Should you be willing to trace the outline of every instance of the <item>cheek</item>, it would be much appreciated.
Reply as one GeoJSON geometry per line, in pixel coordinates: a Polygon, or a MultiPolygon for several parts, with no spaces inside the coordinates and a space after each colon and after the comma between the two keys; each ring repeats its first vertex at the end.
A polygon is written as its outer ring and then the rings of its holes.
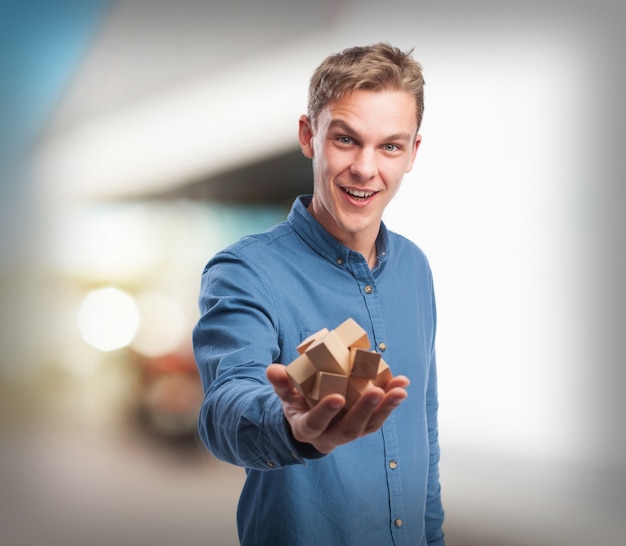
{"type": "Polygon", "coordinates": [[[394,187],[399,186],[404,174],[410,170],[410,165],[404,162],[393,162],[395,163],[390,163],[383,166],[380,171],[384,179],[388,186],[392,186],[394,187]]]}
{"type": "Polygon", "coordinates": [[[417,147],[407,158],[406,164],[404,172],[407,173],[411,171],[413,167],[417,152],[417,147]]]}
{"type": "Polygon", "coordinates": [[[327,149],[323,149],[319,150],[316,150],[316,163],[318,172],[326,177],[332,176],[338,172],[338,158],[332,152],[327,149]]]}
{"type": "Polygon", "coordinates": [[[323,157],[324,156],[316,155],[313,162],[313,169],[316,183],[322,183],[327,177],[328,168],[327,163],[323,157]]]}
{"type": "Polygon", "coordinates": [[[312,149],[314,153],[314,159],[317,164],[321,165],[325,163],[326,151],[324,147],[322,141],[321,143],[319,139],[315,138],[312,141],[312,149]]]}

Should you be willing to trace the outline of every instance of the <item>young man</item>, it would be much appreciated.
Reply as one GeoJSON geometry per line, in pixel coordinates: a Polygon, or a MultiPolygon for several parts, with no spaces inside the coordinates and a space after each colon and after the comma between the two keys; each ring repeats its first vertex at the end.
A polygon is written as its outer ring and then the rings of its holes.
{"type": "Polygon", "coordinates": [[[199,424],[201,438],[216,457],[245,468],[247,475],[237,513],[239,536],[243,546],[444,545],[438,466],[439,459],[435,349],[436,312],[431,273],[425,256],[412,242],[384,228],[382,213],[399,188],[403,175],[411,170],[422,137],[418,133],[423,113],[423,80],[420,66],[407,54],[386,44],[352,48],[327,58],[314,73],[310,87],[308,114],[299,120],[299,142],[304,155],[312,160],[314,179],[313,195],[297,197],[287,220],[264,233],[245,238],[214,256],[203,273],[200,301],[201,317],[194,331],[195,354],[205,393],[199,424]],[[311,408],[290,382],[284,367],[298,356],[296,347],[306,338],[324,328],[333,329],[350,317],[365,329],[375,351],[382,352],[394,376],[382,388],[371,386],[347,412],[343,395],[329,394],[311,408]]]}

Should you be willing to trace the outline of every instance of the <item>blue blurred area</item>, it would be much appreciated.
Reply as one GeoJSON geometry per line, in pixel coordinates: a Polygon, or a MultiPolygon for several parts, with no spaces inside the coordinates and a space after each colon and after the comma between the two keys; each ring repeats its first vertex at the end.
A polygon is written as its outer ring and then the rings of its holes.
{"type": "Polygon", "coordinates": [[[50,115],[55,105],[72,76],[111,2],[107,0],[59,0],[54,2],[4,2],[0,8],[0,48],[3,74],[0,85],[0,104],[3,122],[3,130],[0,141],[4,159],[13,154],[21,155],[29,148],[50,115]]]}
{"type": "Polygon", "coordinates": [[[42,286],[50,286],[50,280],[43,271],[41,251],[45,246],[41,223],[42,211],[41,200],[33,179],[31,159],[39,137],[79,64],[109,5],[108,0],[94,0],[87,2],[79,0],[37,1],[23,2],[8,0],[0,2],[0,369],[4,378],[8,369],[28,375],[34,368],[33,348],[42,345],[41,332],[46,325],[45,306],[42,302],[42,286]]]}
{"type": "Polygon", "coordinates": [[[0,3],[0,251],[0,266],[22,258],[28,250],[22,243],[33,236],[27,233],[32,224],[34,202],[33,189],[29,183],[29,159],[38,137],[71,79],[110,4],[110,0],[70,0],[22,2],[10,0],[0,3]]]}

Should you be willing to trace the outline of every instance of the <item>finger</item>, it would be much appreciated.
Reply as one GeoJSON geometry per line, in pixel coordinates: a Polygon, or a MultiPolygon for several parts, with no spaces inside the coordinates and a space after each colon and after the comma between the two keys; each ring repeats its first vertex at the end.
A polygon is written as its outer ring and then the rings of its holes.
{"type": "Polygon", "coordinates": [[[266,375],[278,396],[283,400],[289,399],[293,396],[294,390],[293,386],[290,381],[284,365],[278,364],[270,364],[266,370],[266,375]]]}
{"type": "Polygon", "coordinates": [[[346,402],[345,397],[339,394],[329,394],[317,403],[311,410],[308,417],[308,425],[313,429],[320,431],[324,431],[330,423],[343,409],[346,402]]]}
{"type": "Polygon", "coordinates": [[[333,420],[341,411],[345,405],[345,398],[338,394],[330,394],[325,397],[299,419],[297,424],[295,425],[299,434],[310,439],[316,438],[326,431],[333,420]]]}
{"type": "Polygon", "coordinates": [[[370,433],[379,429],[395,408],[396,408],[407,398],[408,394],[403,388],[394,388],[385,394],[384,398],[376,409],[372,414],[368,422],[364,428],[364,433],[370,433]]]}
{"type": "Polygon", "coordinates": [[[385,384],[382,388],[387,392],[395,388],[406,388],[409,386],[410,382],[406,376],[399,375],[394,377],[385,384]]]}
{"type": "Polygon", "coordinates": [[[334,431],[336,435],[340,437],[339,443],[344,443],[357,438],[362,435],[372,416],[383,399],[385,393],[381,388],[373,387],[364,392],[341,420],[336,425],[334,431]]]}

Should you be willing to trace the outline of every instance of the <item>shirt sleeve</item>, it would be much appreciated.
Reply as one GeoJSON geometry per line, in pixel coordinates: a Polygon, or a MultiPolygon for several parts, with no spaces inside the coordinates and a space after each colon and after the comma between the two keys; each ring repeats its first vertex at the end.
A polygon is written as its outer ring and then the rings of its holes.
{"type": "Polygon", "coordinates": [[[265,271],[254,267],[233,253],[222,252],[210,261],[203,273],[199,303],[200,318],[193,332],[194,353],[205,394],[199,417],[199,434],[208,449],[218,458],[227,462],[250,469],[269,470],[291,464],[303,464],[304,460],[294,444],[282,410],[282,403],[267,380],[265,374],[267,366],[280,357],[280,328],[275,299],[265,271]]]}

